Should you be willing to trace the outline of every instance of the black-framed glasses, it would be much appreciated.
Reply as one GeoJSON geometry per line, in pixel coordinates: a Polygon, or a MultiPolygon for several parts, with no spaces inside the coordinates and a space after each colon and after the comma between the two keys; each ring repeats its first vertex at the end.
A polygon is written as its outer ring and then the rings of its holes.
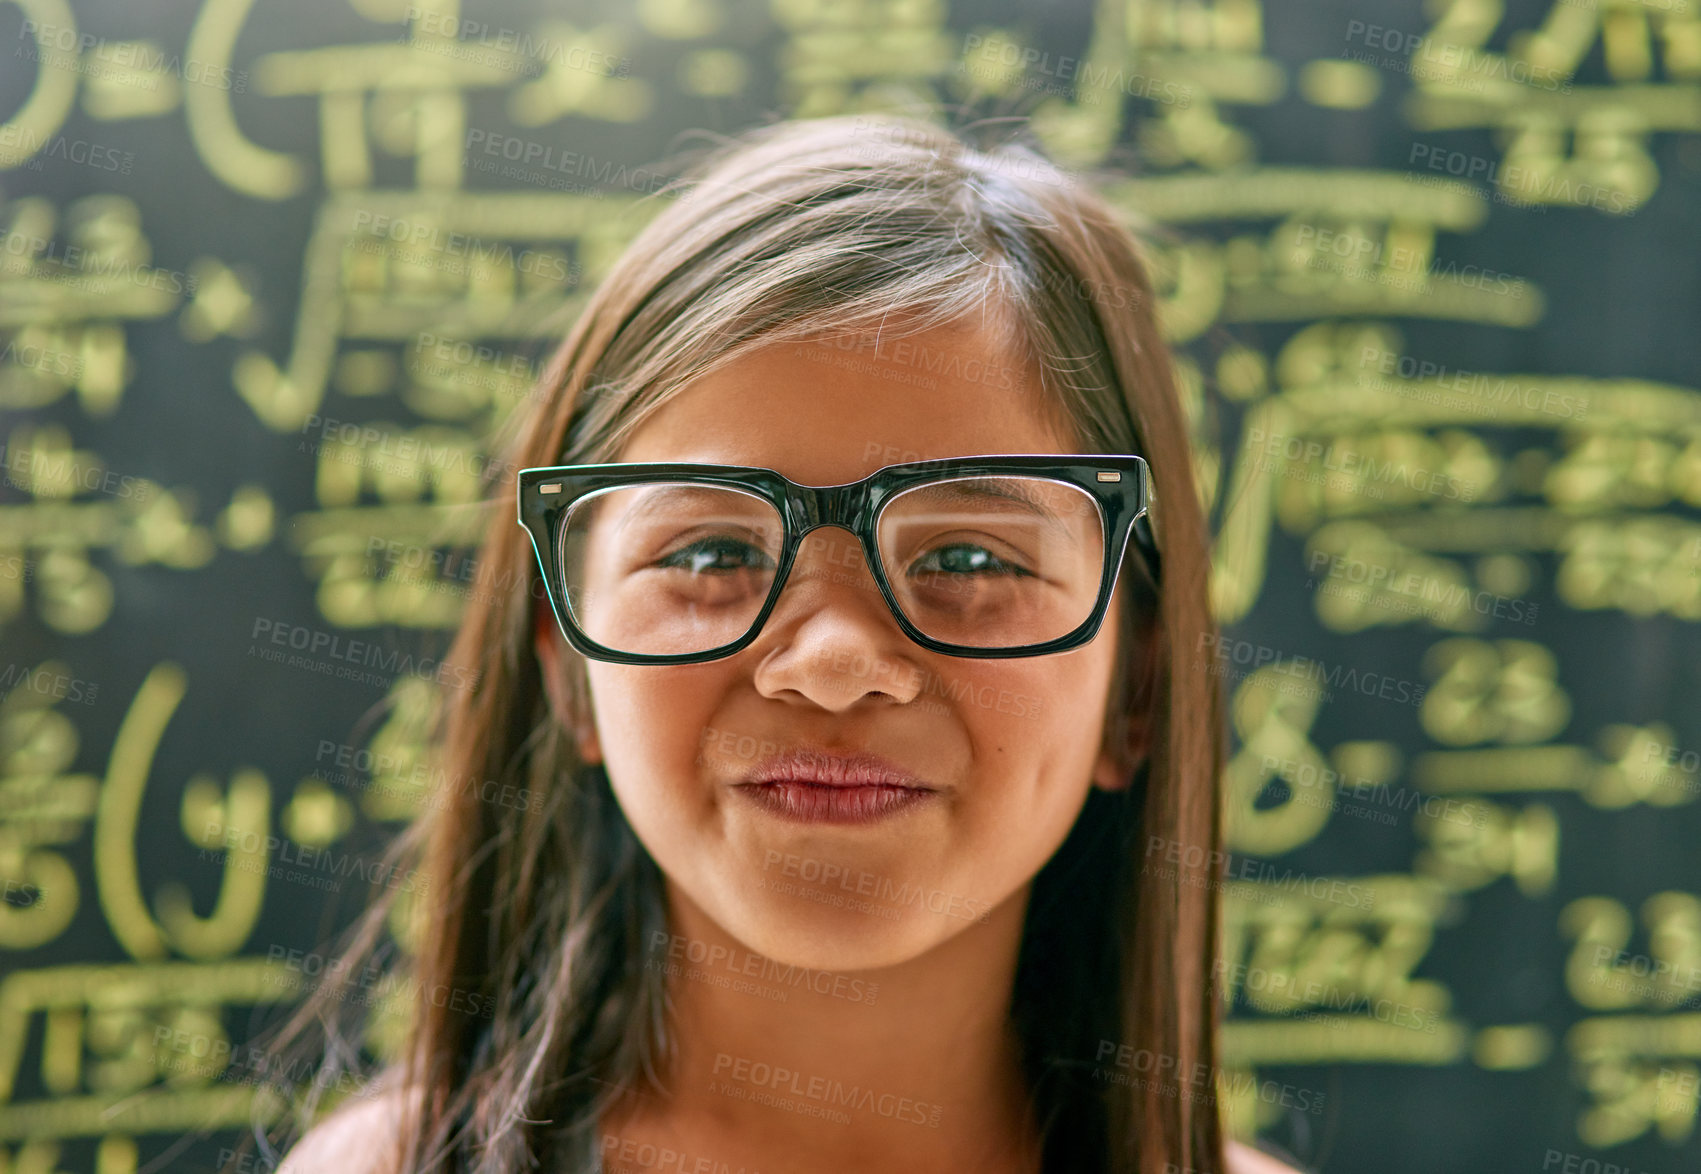
{"type": "Polygon", "coordinates": [[[728,657],[753,643],[777,602],[804,536],[822,525],[845,527],[861,542],[855,558],[835,571],[858,575],[865,566],[905,635],[927,650],[969,658],[1037,656],[1072,649],[1093,640],[1105,616],[1129,538],[1134,535],[1156,584],[1160,562],[1147,511],[1150,504],[1149,467],[1139,455],[1069,455],[964,456],[888,465],[854,482],[820,487],[797,484],[772,469],[737,465],[649,462],[530,467],[517,474],[518,522],[528,530],[555,616],[570,645],[589,658],[627,664],[685,664],[728,657]]]}

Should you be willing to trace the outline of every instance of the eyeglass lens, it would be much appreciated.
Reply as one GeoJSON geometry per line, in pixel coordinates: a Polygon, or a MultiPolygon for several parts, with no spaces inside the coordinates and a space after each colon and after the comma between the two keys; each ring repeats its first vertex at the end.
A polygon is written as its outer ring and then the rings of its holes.
{"type": "MultiPolygon", "coordinates": [[[[1097,503],[1081,486],[1044,477],[1002,474],[955,477],[915,485],[886,500],[875,523],[877,552],[903,616],[927,637],[977,648],[1013,648],[1055,640],[1078,627],[1091,615],[1104,569],[1106,540],[1097,503]]],[[[734,643],[751,628],[771,592],[783,548],[784,522],[774,505],[753,492],[684,481],[651,482],[599,491],[574,503],[561,523],[559,546],[566,604],[572,619],[590,639],[614,651],[639,655],[693,654],[734,643]]]]}

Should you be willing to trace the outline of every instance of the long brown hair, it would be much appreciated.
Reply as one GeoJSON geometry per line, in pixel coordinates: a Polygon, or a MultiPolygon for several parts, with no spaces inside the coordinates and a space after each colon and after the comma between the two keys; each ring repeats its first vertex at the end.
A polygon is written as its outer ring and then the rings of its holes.
{"type": "MultiPolygon", "coordinates": [[[[532,641],[543,599],[530,542],[515,521],[513,469],[614,460],[630,430],[692,378],[758,344],[864,330],[883,322],[885,335],[995,319],[1041,375],[1041,393],[1084,452],[1141,453],[1152,467],[1161,589],[1129,557],[1109,736],[1143,724],[1146,750],[1126,791],[1092,791],[1068,838],[1034,879],[1013,998],[1049,1170],[1114,1174],[1221,1168],[1223,1143],[1215,1087],[1218,1009],[1211,983],[1217,948],[1218,778],[1223,753],[1220,690],[1199,651],[1209,638],[1208,535],[1174,376],[1138,242],[1109,203],[1017,140],[975,148],[959,133],[910,117],[850,115],[767,125],[718,143],[654,200],[662,206],[612,266],[553,357],[527,410],[512,414],[489,490],[478,581],[447,659],[477,685],[444,691],[432,733],[442,778],[496,780],[542,797],[538,804],[500,805],[463,786],[428,804],[394,849],[419,860],[431,882],[413,916],[415,956],[404,960],[413,997],[395,1077],[411,1094],[400,1117],[399,1170],[597,1170],[598,1119],[628,1087],[655,1076],[668,1047],[663,972],[643,964],[649,934],[666,928],[661,874],[621,814],[603,768],[583,762],[572,729],[589,720],[583,660],[566,647],[568,721],[553,713],[532,641]],[[1151,844],[1186,846],[1151,869],[1151,844]],[[1109,1056],[1156,1059],[1119,1067],[1109,1056]]],[[[334,1019],[359,960],[381,955],[394,892],[385,893],[348,937],[348,952],[283,1033],[286,1041],[334,1019]]],[[[351,1050],[334,1027],[325,1068],[347,1067],[351,1050]]],[[[290,1124],[306,1124],[318,1098],[309,1097],[290,1124]]]]}

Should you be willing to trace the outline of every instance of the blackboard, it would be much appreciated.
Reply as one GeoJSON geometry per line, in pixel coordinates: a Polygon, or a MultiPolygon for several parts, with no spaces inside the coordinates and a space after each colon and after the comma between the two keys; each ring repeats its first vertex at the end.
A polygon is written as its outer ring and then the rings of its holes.
{"type": "Polygon", "coordinates": [[[524,401],[545,354],[637,225],[630,208],[666,178],[655,166],[688,130],[730,131],[771,119],[931,103],[956,117],[1023,115],[1048,154],[1167,231],[1154,257],[1217,542],[1213,600],[1224,635],[1205,649],[1232,700],[1224,984],[1230,1121],[1324,1171],[1670,1171],[1695,1168],[1701,1079],[1700,652],[1701,508],[1701,18],[1691,0],[1311,4],[1234,0],[1008,3],[671,0],[637,5],[375,0],[13,0],[0,15],[0,874],[0,1170],[210,1169],[262,1105],[241,1072],[255,1025],[299,997],[366,885],[413,883],[373,864],[430,779],[419,722],[449,671],[438,661],[471,585],[464,527],[496,424],[524,401]],[[187,1149],[177,1139],[210,1119],[220,1127],[187,1149]]]}

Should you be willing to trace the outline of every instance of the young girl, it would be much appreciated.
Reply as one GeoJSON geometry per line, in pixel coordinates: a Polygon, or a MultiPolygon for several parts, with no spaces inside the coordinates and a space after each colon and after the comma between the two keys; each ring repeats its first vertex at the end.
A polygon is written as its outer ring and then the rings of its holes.
{"type": "MultiPolygon", "coordinates": [[[[502,787],[450,788],[410,830],[432,882],[414,915],[413,1011],[399,1063],[300,1141],[283,1170],[922,1172],[1150,1174],[1287,1171],[1271,1157],[1223,1140],[1217,1097],[1217,879],[1220,700],[1206,660],[1208,540],[1182,412],[1137,246],[1105,202],[1026,147],[974,151],[946,130],[904,118],[851,116],[769,125],[726,144],[693,171],[612,267],[552,362],[529,414],[516,411],[470,603],[451,655],[479,684],[445,691],[437,762],[452,779],[496,780],[502,787]]],[[[387,910],[375,907],[348,957],[371,955],[387,910]]],[[[323,1016],[349,1000],[332,980],[304,1011],[323,1016]]]]}

